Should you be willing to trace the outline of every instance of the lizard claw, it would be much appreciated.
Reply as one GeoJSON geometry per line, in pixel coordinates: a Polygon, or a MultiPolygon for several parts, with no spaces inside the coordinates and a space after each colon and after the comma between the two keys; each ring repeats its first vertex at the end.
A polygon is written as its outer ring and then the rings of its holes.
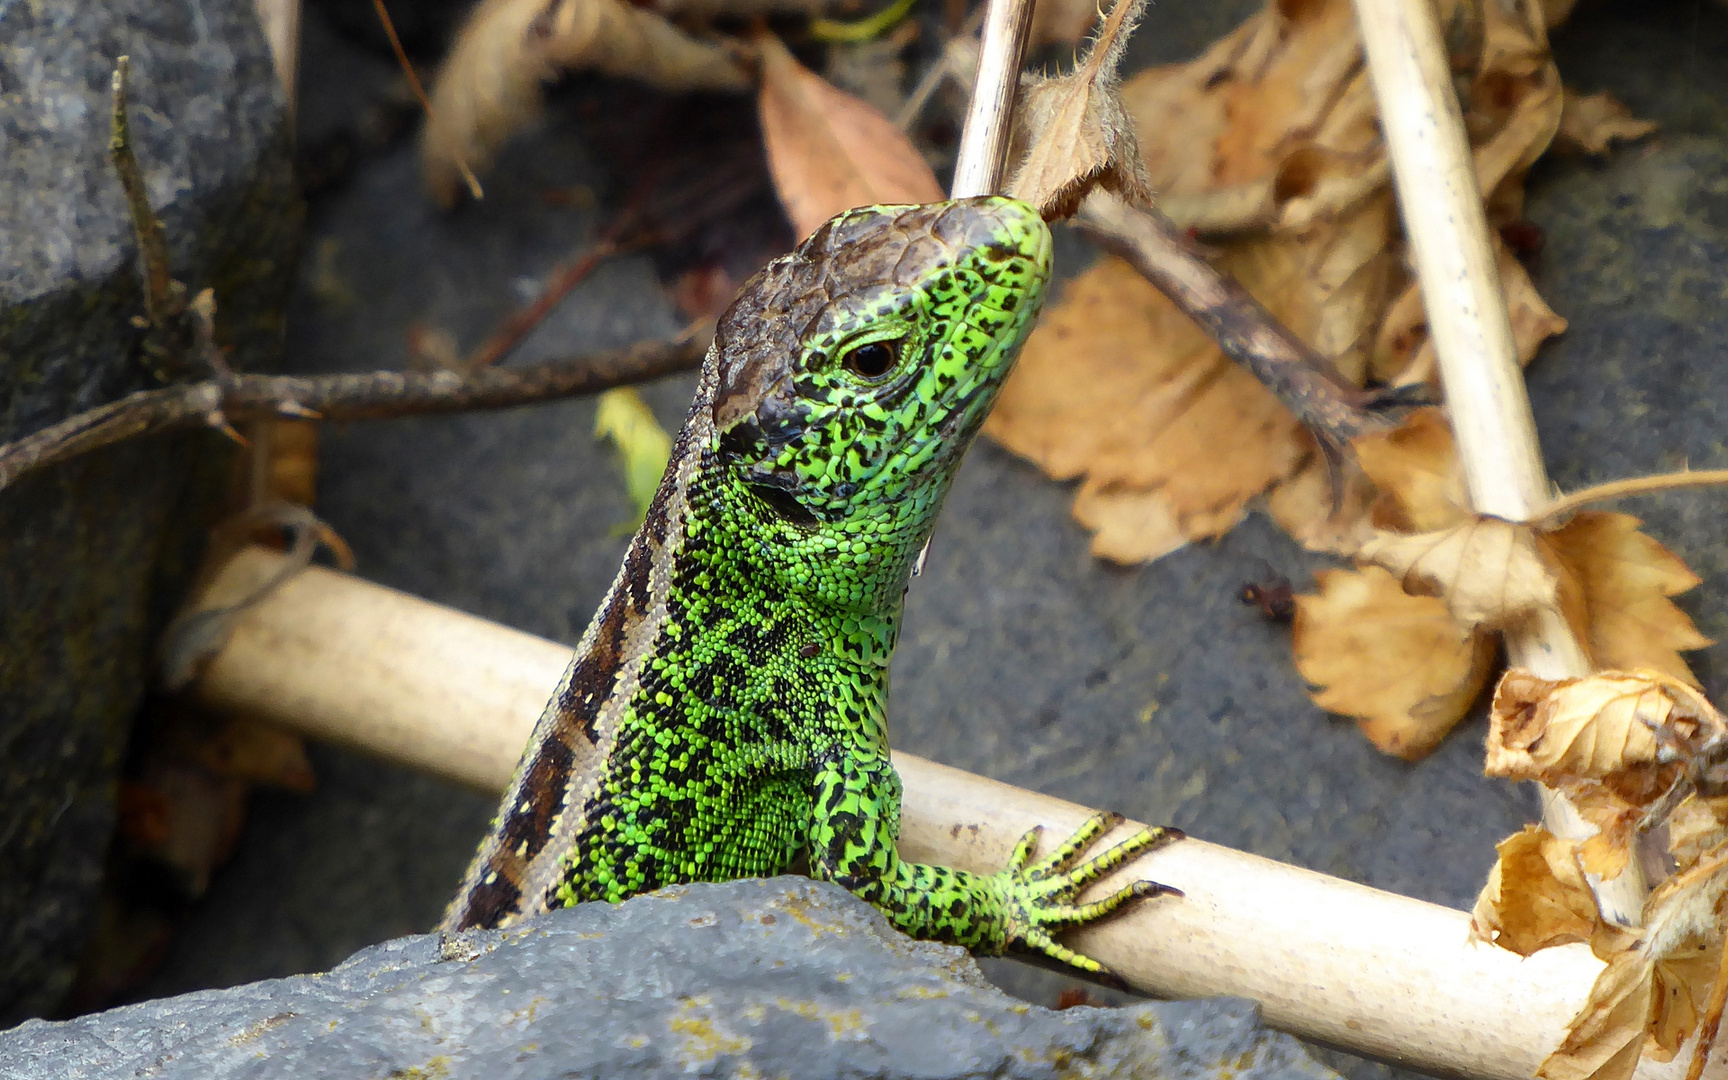
{"type": "Polygon", "coordinates": [[[1042,859],[1033,859],[1043,828],[1030,829],[1017,844],[1006,868],[997,875],[1009,921],[1008,947],[1042,954],[1066,965],[1096,975],[1109,975],[1100,963],[1053,940],[1052,931],[1088,924],[1109,916],[1127,904],[1163,895],[1182,895],[1178,889],[1145,879],[1125,885],[1098,901],[1081,904],[1072,902],[1083,889],[1149,850],[1183,838],[1184,834],[1175,828],[1146,828],[1098,855],[1080,861],[1090,845],[1125,819],[1117,813],[1100,813],[1091,817],[1071,836],[1042,859]]]}

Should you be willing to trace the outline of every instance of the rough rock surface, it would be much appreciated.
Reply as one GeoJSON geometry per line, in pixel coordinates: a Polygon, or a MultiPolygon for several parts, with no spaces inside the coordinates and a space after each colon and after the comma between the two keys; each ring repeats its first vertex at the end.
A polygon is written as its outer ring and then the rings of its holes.
{"type": "Polygon", "coordinates": [[[988,984],[963,949],[905,939],[873,909],[837,887],[795,877],[673,889],[618,905],[591,904],[541,917],[508,930],[402,938],[365,950],[332,971],[151,1002],[63,1023],[31,1022],[0,1036],[0,1077],[118,1078],[144,1074],[163,1080],[416,1077],[463,1078],[762,1076],[917,1078],[1134,1078],[1138,1080],[1326,1080],[1336,1075],[1313,1062],[1292,1037],[1263,1031],[1250,1003],[1218,1003],[1201,1015],[1190,1005],[1052,1011],[1018,1002],[988,984]]]}
{"type": "MultiPolygon", "coordinates": [[[[137,355],[139,331],[128,322],[143,309],[131,229],[119,183],[107,162],[109,79],[117,54],[132,55],[133,135],[151,198],[168,230],[175,274],[194,290],[214,286],[234,363],[254,368],[278,351],[281,306],[300,220],[286,158],[281,94],[250,0],[105,0],[101,3],[0,2],[0,442],[157,383],[137,355]]],[[[25,478],[0,494],[0,1024],[52,1007],[66,989],[89,916],[113,820],[113,788],[131,716],[143,692],[150,642],[190,569],[225,456],[220,439],[201,435],[130,443],[25,478]]]]}

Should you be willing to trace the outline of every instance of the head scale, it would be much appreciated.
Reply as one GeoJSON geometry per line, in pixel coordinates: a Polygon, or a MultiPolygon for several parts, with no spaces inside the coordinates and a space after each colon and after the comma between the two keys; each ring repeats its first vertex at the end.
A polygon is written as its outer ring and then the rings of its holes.
{"type": "Polygon", "coordinates": [[[872,603],[884,588],[897,594],[963,453],[988,412],[1038,312],[1049,274],[1051,240],[1036,210],[1015,200],[988,197],[924,206],[879,206],[850,211],[826,223],[792,253],[771,263],[745,286],[717,330],[718,387],[713,406],[715,450],[796,561],[827,557],[848,566],[845,580],[821,587],[836,601],[872,603]]]}

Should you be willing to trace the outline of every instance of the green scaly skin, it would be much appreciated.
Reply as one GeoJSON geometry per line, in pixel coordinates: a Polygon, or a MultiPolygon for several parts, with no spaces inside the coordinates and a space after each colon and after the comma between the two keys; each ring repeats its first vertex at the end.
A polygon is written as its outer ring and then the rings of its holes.
{"type": "Polygon", "coordinates": [[[648,521],[541,728],[447,926],[495,925],[542,908],[625,898],[670,884],[779,874],[806,857],[811,875],[836,882],[880,908],[902,931],[983,951],[1034,950],[1093,972],[1100,966],[1053,941],[1052,931],[1094,920],[1162,888],[1142,880],[1090,905],[1073,902],[1083,887],[1174,833],[1150,829],[1090,860],[1081,856],[1119,817],[1101,814],[1050,855],[1035,861],[1036,831],[1025,836],[1005,870],[991,876],[902,861],[896,852],[901,794],[887,741],[888,674],[909,576],[959,464],[1032,327],[1049,279],[1050,233],[1036,212],[1021,202],[990,198],[924,207],[874,207],[843,214],[747,284],[720,326],[699,393],[648,521]],[[576,729],[604,759],[598,768],[563,781],[563,795],[548,798],[576,729]]]}

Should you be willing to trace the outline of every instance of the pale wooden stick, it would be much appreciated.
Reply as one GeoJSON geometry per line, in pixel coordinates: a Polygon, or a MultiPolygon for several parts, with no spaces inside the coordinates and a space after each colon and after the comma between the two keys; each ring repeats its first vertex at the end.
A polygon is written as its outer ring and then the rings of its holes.
{"type": "Polygon", "coordinates": [[[954,199],[998,193],[1000,189],[1012,127],[1013,106],[1034,7],[1033,0],[988,0],[977,72],[958,151],[951,193],[954,199]]]}
{"type": "MultiPolygon", "coordinates": [[[[1467,915],[1191,839],[1158,850],[1127,870],[1182,888],[1185,897],[1157,899],[1070,940],[1148,994],[1179,997],[1226,994],[1258,999],[1268,1022],[1282,1029],[1416,1069],[1483,1080],[1525,1080],[1558,1041],[1603,966],[1583,944],[1546,950],[1529,959],[1467,939],[1467,915]]],[[[192,692],[204,704],[264,719],[493,792],[505,786],[536,718],[571,657],[568,648],[332,571],[313,567],[249,609],[192,692]]],[[[1015,840],[1031,826],[1045,825],[1047,838],[1068,835],[1091,811],[902,754],[894,756],[906,788],[900,849],[909,858],[986,872],[999,870],[1015,840]]],[[[276,572],[283,556],[253,547],[231,560],[200,600],[201,606],[234,603],[276,572]]],[[[1639,1066],[1639,1080],[1678,1078],[1683,1061],[1639,1066]]],[[[1718,1064],[1708,1075],[1728,1077],[1718,1064]]]]}
{"type": "Polygon", "coordinates": [[[301,15],[301,0],[254,0],[256,10],[282,86],[290,117],[295,113],[297,76],[301,15]]]}
{"type": "MultiPolygon", "coordinates": [[[[1475,171],[1435,12],[1429,0],[1355,0],[1357,17],[1438,362],[1448,411],[1474,510],[1515,522],[1531,521],[1549,505],[1551,494],[1497,269],[1475,171]]],[[[1588,675],[1593,665],[1560,611],[1541,608],[1528,625],[1505,635],[1510,662],[1551,680],[1588,675]]],[[[1594,883],[1603,917],[1627,925],[1638,925],[1648,885],[1636,858],[1617,879],[1594,883]]],[[[1582,841],[1596,832],[1560,794],[1543,787],[1544,820],[1551,833],[1582,841]]]]}

